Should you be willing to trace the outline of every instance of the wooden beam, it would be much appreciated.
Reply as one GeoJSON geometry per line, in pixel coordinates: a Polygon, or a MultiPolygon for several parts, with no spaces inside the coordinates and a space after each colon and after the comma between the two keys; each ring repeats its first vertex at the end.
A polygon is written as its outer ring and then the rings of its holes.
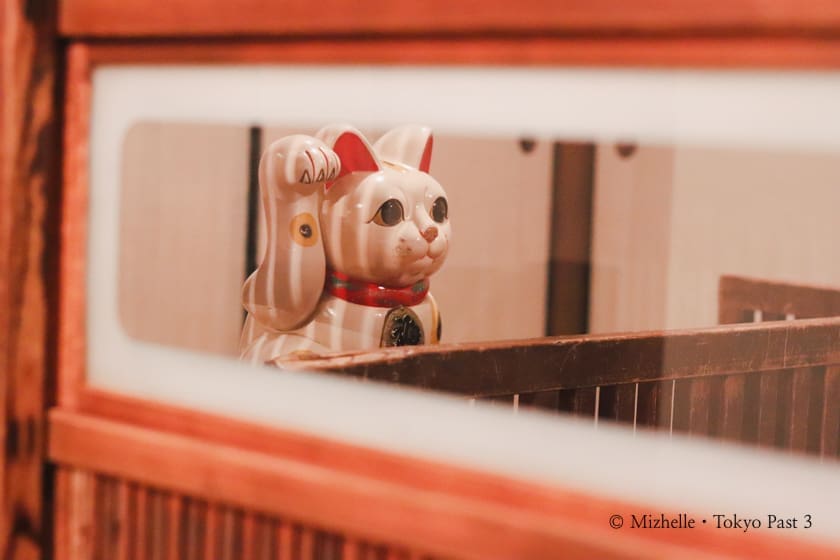
{"type": "Polygon", "coordinates": [[[56,273],[59,191],[57,168],[58,140],[55,85],[57,44],[55,36],[55,5],[50,1],[6,0],[0,3],[0,207],[0,440],[0,557],[8,559],[31,559],[44,557],[45,517],[43,479],[45,440],[45,389],[52,362],[57,302],[56,273]]]}
{"type": "Polygon", "coordinates": [[[322,0],[316,5],[304,0],[273,1],[269,0],[171,0],[151,6],[141,0],[66,0],[61,3],[60,30],[65,35],[108,37],[230,35],[368,34],[373,33],[422,34],[547,32],[562,33],[682,33],[712,32],[745,33],[791,31],[802,33],[835,32],[840,24],[840,7],[836,3],[817,0],[736,0],[709,2],[705,0],[684,0],[680,2],[664,2],[657,0],[522,0],[513,4],[502,0],[428,0],[422,3],[390,2],[386,0],[351,1],[347,0],[322,0]]]}
{"type": "Polygon", "coordinates": [[[710,376],[840,363],[840,318],[718,327],[703,329],[611,335],[558,337],[510,342],[458,344],[427,347],[387,349],[286,363],[286,367],[334,372],[352,376],[474,396],[492,396],[660,380],[710,376]]]}

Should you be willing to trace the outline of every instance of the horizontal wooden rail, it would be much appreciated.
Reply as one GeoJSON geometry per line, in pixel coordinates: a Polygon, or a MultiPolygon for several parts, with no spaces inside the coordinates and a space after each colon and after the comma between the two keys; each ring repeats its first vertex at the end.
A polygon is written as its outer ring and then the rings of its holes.
{"type": "Polygon", "coordinates": [[[818,0],[733,0],[710,3],[706,0],[684,0],[678,3],[653,0],[527,0],[513,3],[496,0],[429,0],[419,3],[405,3],[370,0],[352,3],[345,0],[323,0],[316,5],[300,0],[273,2],[266,0],[170,0],[150,6],[139,0],[65,0],[60,3],[60,31],[65,35],[105,37],[211,35],[279,35],[339,33],[349,34],[378,33],[462,33],[560,32],[685,33],[697,32],[738,33],[835,33],[840,23],[840,7],[837,3],[818,0]]]}
{"type": "Polygon", "coordinates": [[[673,380],[835,364],[840,363],[840,318],[833,318],[723,326],[702,329],[598,336],[586,335],[483,344],[479,343],[409,348],[384,349],[372,352],[347,354],[320,359],[286,363],[289,368],[332,372],[426,389],[438,390],[478,397],[593,387],[651,381],[673,380]]]}

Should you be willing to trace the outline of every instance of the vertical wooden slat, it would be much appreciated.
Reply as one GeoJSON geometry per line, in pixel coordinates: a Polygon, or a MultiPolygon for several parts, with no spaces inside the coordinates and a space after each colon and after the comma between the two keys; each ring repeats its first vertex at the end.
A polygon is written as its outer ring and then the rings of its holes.
{"type": "Polygon", "coordinates": [[[149,560],[166,560],[166,533],[165,529],[167,525],[166,513],[166,499],[164,494],[156,489],[150,492],[148,512],[149,516],[147,523],[147,532],[149,544],[149,560]]]}
{"type": "Polygon", "coordinates": [[[556,391],[543,391],[532,393],[521,393],[519,397],[519,405],[522,407],[529,407],[543,410],[554,411],[558,410],[559,400],[559,392],[555,390],[556,391]]]}
{"type": "Polygon", "coordinates": [[[823,385],[823,401],[822,416],[820,420],[820,437],[819,454],[824,457],[840,457],[840,366],[831,366],[826,368],[823,385]]]}
{"type": "Polygon", "coordinates": [[[133,525],[134,557],[136,560],[149,558],[149,550],[147,532],[149,490],[139,485],[136,489],[136,496],[133,514],[134,521],[133,525]]]}
{"type": "Polygon", "coordinates": [[[652,381],[638,384],[638,393],[636,419],[636,427],[660,428],[665,430],[669,427],[671,412],[671,395],[672,381],[652,381]]]}
{"type": "Polygon", "coordinates": [[[166,536],[166,553],[165,558],[168,560],[182,560],[181,556],[182,522],[182,515],[183,501],[180,495],[171,492],[165,499],[167,512],[167,525],[165,526],[166,536]]]}
{"type": "Polygon", "coordinates": [[[116,485],[115,516],[114,521],[117,528],[113,554],[114,560],[128,560],[130,557],[130,544],[129,539],[130,533],[129,526],[131,518],[130,504],[131,496],[131,486],[124,480],[117,480],[116,485]]]}
{"type": "Polygon", "coordinates": [[[54,543],[54,560],[72,560],[70,553],[70,540],[72,517],[72,512],[70,508],[72,502],[71,485],[71,470],[66,467],[58,467],[55,472],[54,483],[54,493],[55,499],[53,535],[54,543]]]}
{"type": "Polygon", "coordinates": [[[331,558],[334,560],[343,560],[342,552],[344,548],[345,535],[334,534],[332,535],[331,558]]]}
{"type": "Polygon", "coordinates": [[[95,484],[94,477],[91,473],[81,470],[73,470],[71,485],[71,523],[70,527],[71,551],[70,557],[74,560],[87,560],[93,557],[94,506],[94,490],[95,484]]]}
{"type": "Polygon", "coordinates": [[[220,530],[220,552],[219,556],[220,560],[231,560],[235,557],[236,539],[236,521],[234,511],[228,508],[223,508],[220,517],[221,521],[220,530]]]}
{"type": "Polygon", "coordinates": [[[315,533],[313,529],[306,527],[299,526],[298,530],[299,532],[299,554],[298,558],[301,560],[313,560],[315,547],[315,533]]]}
{"type": "Polygon", "coordinates": [[[600,394],[599,417],[603,419],[632,424],[636,414],[636,384],[620,384],[622,385],[607,386],[601,387],[600,394]]]}
{"type": "Polygon", "coordinates": [[[773,446],[776,442],[780,376],[782,372],[763,372],[758,374],[758,387],[756,404],[756,442],[763,446],[773,446]]]}
{"type": "Polygon", "coordinates": [[[487,397],[483,397],[479,399],[485,402],[501,404],[507,406],[512,406],[514,398],[513,394],[508,395],[500,395],[487,397]]]}
{"type": "Polygon", "coordinates": [[[805,451],[807,447],[809,427],[809,415],[812,371],[808,368],[793,370],[791,378],[791,400],[785,442],[788,448],[795,451],[805,451]]]}
{"type": "MultiPolygon", "coordinates": [[[[790,443],[790,434],[793,398],[793,370],[783,370],[776,373],[776,381],[777,385],[776,394],[775,417],[775,437],[769,440],[769,445],[784,449],[788,448],[790,443]]],[[[762,401],[762,406],[772,406],[771,401],[762,401]]]]}
{"type": "Polygon", "coordinates": [[[714,403],[712,396],[714,383],[711,379],[705,378],[695,378],[690,381],[688,399],[689,397],[688,424],[688,432],[692,434],[707,435],[711,432],[713,427],[712,423],[711,412],[714,403]]]}
{"type": "Polygon", "coordinates": [[[242,536],[241,557],[244,559],[256,558],[258,549],[258,519],[253,513],[245,513],[242,518],[242,536]]]}
{"type": "Polygon", "coordinates": [[[219,508],[216,504],[208,503],[205,512],[205,527],[203,548],[203,560],[214,560],[219,557],[218,540],[218,534],[220,530],[220,515],[219,508]]]}
{"type": "Polygon", "coordinates": [[[742,375],[731,375],[725,377],[722,382],[722,388],[719,424],[717,434],[724,439],[735,441],[740,441],[744,434],[745,395],[746,385],[746,377],[742,375]]]}
{"type": "Polygon", "coordinates": [[[672,415],[672,428],[674,432],[689,432],[691,413],[691,398],[692,380],[678,380],[674,383],[673,390],[672,415]]]}
{"type": "Polygon", "coordinates": [[[259,524],[259,554],[255,557],[261,560],[275,560],[278,556],[276,521],[272,519],[262,518],[259,524]]]}
{"type": "Polygon", "coordinates": [[[103,507],[102,520],[100,525],[101,529],[102,550],[103,558],[108,560],[112,560],[117,557],[123,530],[123,526],[120,520],[120,483],[117,479],[101,477],[99,479],[103,487],[103,507]]]}
{"type": "Polygon", "coordinates": [[[592,387],[586,388],[563,390],[558,393],[558,409],[563,412],[567,412],[579,416],[587,418],[594,418],[595,413],[596,395],[596,388],[592,387]]]}
{"type": "Polygon", "coordinates": [[[344,540],[341,551],[341,556],[342,560],[361,560],[361,557],[359,553],[359,549],[360,543],[355,539],[347,537],[344,540]]]}
{"type": "Polygon", "coordinates": [[[277,533],[278,560],[292,560],[293,556],[294,540],[294,527],[285,520],[280,523],[277,533]]]}
{"type": "Polygon", "coordinates": [[[93,560],[103,560],[108,559],[107,544],[107,526],[109,514],[107,490],[108,480],[94,475],[93,480],[93,494],[94,498],[93,505],[93,526],[92,539],[93,543],[92,556],[93,560]]]}

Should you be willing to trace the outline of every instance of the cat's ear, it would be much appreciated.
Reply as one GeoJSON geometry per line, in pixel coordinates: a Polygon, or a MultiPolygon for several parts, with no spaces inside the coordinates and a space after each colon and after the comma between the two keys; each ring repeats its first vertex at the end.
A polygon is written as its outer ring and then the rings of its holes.
{"type": "Polygon", "coordinates": [[[379,171],[381,167],[379,160],[376,156],[374,150],[361,132],[349,125],[329,125],[318,131],[315,136],[329,146],[339,156],[341,167],[337,179],[349,173],[356,172],[372,172],[379,171]]]}
{"type": "Polygon", "coordinates": [[[384,134],[374,145],[374,149],[383,161],[399,162],[424,172],[429,173],[433,143],[433,136],[430,128],[418,125],[405,125],[393,129],[384,134]]]}

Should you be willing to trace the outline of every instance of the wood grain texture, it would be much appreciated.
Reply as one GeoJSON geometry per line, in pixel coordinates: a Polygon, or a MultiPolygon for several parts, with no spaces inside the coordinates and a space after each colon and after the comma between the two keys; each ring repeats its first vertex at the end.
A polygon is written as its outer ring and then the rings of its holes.
{"type": "Polygon", "coordinates": [[[173,0],[152,9],[139,0],[126,0],[116,3],[105,0],[68,0],[61,3],[60,30],[66,35],[112,37],[184,35],[258,35],[405,33],[431,33],[592,32],[649,33],[707,31],[747,33],[795,30],[799,32],[830,32],[840,26],[840,9],[832,3],[815,0],[735,0],[711,3],[700,0],[687,0],[677,3],[665,3],[654,0],[589,0],[562,0],[555,2],[544,0],[525,0],[514,5],[500,0],[431,0],[420,4],[390,3],[385,0],[370,0],[354,3],[344,0],[323,0],[316,8],[310,3],[300,0],[276,3],[265,0],[243,0],[233,3],[216,0],[173,0]]]}
{"type": "MultiPolygon", "coordinates": [[[[220,63],[403,64],[553,66],[625,66],[735,68],[840,68],[840,37],[748,37],[735,35],[703,37],[680,36],[670,37],[545,37],[541,36],[513,37],[460,36],[456,37],[372,37],[350,38],[322,37],[276,40],[255,39],[246,41],[230,39],[210,40],[201,37],[189,41],[173,40],[146,41],[138,40],[90,44],[92,63],[220,63]]],[[[87,48],[86,43],[74,43],[80,48],[87,48]]]]}
{"type": "MultiPolygon", "coordinates": [[[[305,463],[208,444],[198,440],[87,418],[71,413],[52,412],[52,456],[64,470],[85,477],[87,494],[76,494],[74,503],[90,504],[91,512],[84,515],[100,526],[115,526],[105,519],[114,509],[99,506],[112,500],[93,500],[99,485],[105,483],[105,492],[113,492],[112,479],[136,481],[141,492],[168,500],[200,496],[218,525],[226,518],[246,517],[258,513],[275,522],[276,548],[294,558],[317,558],[316,553],[339,548],[334,541],[346,537],[357,541],[357,558],[435,554],[460,558],[599,558],[678,557],[689,552],[737,558],[835,558],[838,550],[768,534],[757,540],[739,532],[719,531],[705,527],[687,531],[613,531],[605,521],[613,511],[648,511],[648,505],[628,504],[560,488],[537,486],[525,496],[515,493],[502,500],[492,500],[492,480],[472,481],[480,490],[475,498],[459,497],[459,492],[423,492],[377,477],[352,477],[328,468],[317,468],[305,463]]],[[[175,533],[163,530],[145,537],[150,545],[168,547],[175,533]]],[[[241,544],[225,555],[204,551],[202,558],[241,558],[241,544]]],[[[243,530],[241,522],[229,526],[228,541],[241,543],[243,530]]],[[[139,516],[154,517],[148,506],[137,511],[139,516]]],[[[90,553],[73,556],[74,560],[86,560],[90,553]]],[[[451,487],[460,486],[461,481],[448,481],[451,487]]]]}
{"type": "Polygon", "coordinates": [[[750,310],[762,310],[763,320],[783,319],[790,314],[799,319],[840,316],[840,290],[833,288],[801,285],[735,276],[722,276],[719,283],[719,311],[721,323],[741,322],[751,315],[750,310]]]}
{"type": "Polygon", "coordinates": [[[57,367],[58,371],[56,402],[60,407],[75,408],[84,383],[86,363],[86,264],[88,201],[88,176],[90,109],[92,90],[90,52],[85,46],[75,45],[67,50],[67,75],[65,87],[65,114],[64,143],[66,147],[63,160],[63,189],[60,274],[59,281],[63,288],[59,303],[61,320],[58,325],[57,367]]]}
{"type": "Polygon", "coordinates": [[[560,337],[501,343],[447,345],[355,353],[298,362],[295,368],[337,372],[346,375],[474,396],[509,395],[519,393],[668,379],[676,379],[840,363],[840,318],[718,327],[704,329],[612,335],[560,337]],[[625,356],[634,356],[633,368],[626,363],[625,356]]]}
{"type": "Polygon", "coordinates": [[[840,366],[833,366],[826,369],[824,378],[823,397],[823,403],[820,434],[820,454],[827,457],[835,457],[840,456],[840,406],[836,405],[840,402],[840,366]]]}
{"type": "Polygon", "coordinates": [[[746,376],[742,375],[731,375],[724,378],[722,382],[722,392],[720,406],[720,416],[718,422],[718,434],[721,438],[737,441],[742,440],[744,420],[746,376]]]}
{"type": "Polygon", "coordinates": [[[43,466],[45,447],[45,398],[48,374],[53,367],[55,315],[57,294],[56,278],[59,187],[57,170],[58,138],[55,86],[56,66],[55,6],[53,2],[28,2],[21,0],[7,0],[0,5],[0,190],[0,442],[0,557],[8,559],[36,559],[44,556],[43,466]]]}

